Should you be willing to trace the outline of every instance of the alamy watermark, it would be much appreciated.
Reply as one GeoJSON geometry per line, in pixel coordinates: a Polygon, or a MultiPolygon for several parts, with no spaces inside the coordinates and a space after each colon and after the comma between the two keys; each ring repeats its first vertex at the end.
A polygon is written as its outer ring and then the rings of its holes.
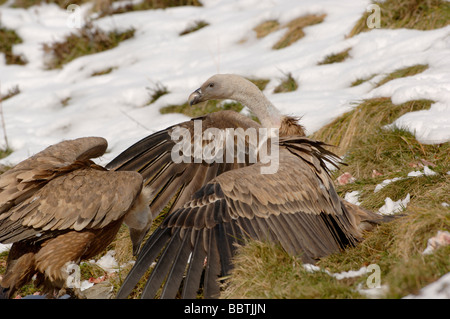
{"type": "Polygon", "coordinates": [[[171,158],[174,163],[200,163],[204,162],[208,164],[215,163],[245,163],[247,160],[250,164],[259,162],[266,165],[261,166],[260,174],[273,174],[278,171],[279,163],[279,130],[276,128],[248,128],[244,130],[243,128],[228,128],[224,129],[214,128],[208,128],[203,131],[203,120],[194,120],[194,124],[193,137],[190,130],[186,128],[178,126],[173,129],[171,133],[171,137],[175,144],[171,152],[171,158]]]}
{"type": "Polygon", "coordinates": [[[66,283],[66,287],[72,289],[81,287],[81,273],[79,265],[78,265],[74,263],[68,263],[62,268],[64,269],[66,274],[67,274],[66,283]]]}
{"type": "Polygon", "coordinates": [[[367,268],[367,273],[371,273],[368,277],[366,281],[366,283],[367,287],[371,289],[374,288],[381,288],[381,270],[379,265],[375,264],[370,264],[367,268]]]}
{"type": "Polygon", "coordinates": [[[83,22],[82,12],[80,6],[75,4],[69,4],[66,10],[69,15],[66,21],[66,26],[69,28],[82,28],[83,22]]]}
{"type": "Polygon", "coordinates": [[[371,12],[371,14],[367,17],[366,22],[367,27],[370,29],[376,28],[380,28],[381,27],[380,22],[381,24],[381,10],[378,4],[371,4],[366,8],[366,12],[371,12]]]}

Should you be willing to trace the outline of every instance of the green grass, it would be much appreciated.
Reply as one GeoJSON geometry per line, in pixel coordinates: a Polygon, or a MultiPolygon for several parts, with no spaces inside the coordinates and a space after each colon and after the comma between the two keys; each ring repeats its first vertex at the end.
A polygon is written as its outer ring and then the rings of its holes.
{"type": "MultiPolygon", "coordinates": [[[[13,150],[9,148],[5,149],[0,149],[0,159],[6,158],[8,156],[13,152],[13,150]]],[[[9,169],[9,166],[4,166],[4,165],[0,167],[0,174],[4,172],[9,169]]]]}
{"type": "Polygon", "coordinates": [[[116,47],[120,42],[132,38],[134,35],[135,29],[130,29],[123,32],[113,31],[107,33],[90,25],[86,25],[76,33],[73,33],[66,37],[64,41],[51,43],[52,44],[44,44],[43,47],[44,52],[49,55],[49,59],[45,62],[48,69],[62,68],[63,65],[81,56],[97,53],[116,47]]]}
{"type": "Polygon", "coordinates": [[[23,65],[27,63],[23,56],[14,54],[12,51],[13,45],[17,44],[22,43],[22,39],[19,37],[15,31],[4,27],[0,26],[0,52],[5,55],[6,64],[14,64],[23,65]]]}
{"type": "Polygon", "coordinates": [[[298,84],[296,80],[293,77],[291,73],[286,73],[282,79],[279,85],[275,87],[273,93],[283,93],[290,92],[294,91],[298,89],[298,84]]]}
{"type": "MultiPolygon", "coordinates": [[[[375,98],[363,101],[352,110],[340,116],[327,125],[323,127],[312,135],[312,137],[337,147],[332,150],[340,155],[344,155],[354,142],[355,140],[377,135],[381,130],[381,126],[389,124],[402,115],[408,112],[429,109],[433,102],[428,100],[418,100],[410,101],[397,105],[393,104],[390,98],[385,97],[381,98],[375,98]]],[[[377,156],[378,153],[374,153],[369,156],[377,156]]]]}
{"type": "Polygon", "coordinates": [[[251,241],[247,245],[238,247],[238,252],[234,260],[235,266],[229,279],[224,286],[224,290],[221,295],[221,298],[234,298],[239,299],[243,298],[258,299],[282,299],[287,298],[291,299],[306,298],[356,298],[361,296],[347,286],[343,285],[338,281],[324,272],[309,273],[304,269],[300,259],[289,255],[279,246],[272,243],[256,241],[251,241]]]}
{"type": "Polygon", "coordinates": [[[377,75],[375,74],[372,75],[364,78],[359,78],[354,81],[351,83],[351,87],[354,87],[362,84],[366,82],[371,80],[372,79],[377,75]]]}
{"type": "MultiPolygon", "coordinates": [[[[450,24],[450,3],[443,0],[387,0],[383,2],[372,2],[380,6],[380,28],[385,29],[392,29],[405,28],[421,30],[429,30],[441,28],[450,24]]],[[[362,32],[370,31],[367,25],[366,20],[373,12],[363,14],[349,34],[348,36],[351,37],[362,32]]]]}

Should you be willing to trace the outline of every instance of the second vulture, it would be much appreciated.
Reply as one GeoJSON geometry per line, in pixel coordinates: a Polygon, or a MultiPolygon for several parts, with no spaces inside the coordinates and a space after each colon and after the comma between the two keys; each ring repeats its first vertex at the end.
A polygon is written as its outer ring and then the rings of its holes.
{"type": "Polygon", "coordinates": [[[148,195],[146,191],[142,192],[143,182],[142,176],[135,172],[123,172],[109,171],[94,163],[91,159],[103,155],[107,147],[107,141],[99,137],[86,137],[61,142],[51,146],[18,164],[0,176],[0,244],[13,243],[8,255],[6,270],[0,283],[0,298],[11,298],[17,290],[34,279],[36,286],[42,286],[48,297],[53,297],[54,292],[60,295],[67,291],[71,291],[78,297],[82,297],[75,274],[71,275],[75,265],[104,251],[115,237],[123,222],[129,226],[133,247],[138,247],[143,236],[150,213],[148,205],[148,195]]]}
{"type": "MultiPolygon", "coordinates": [[[[339,199],[328,172],[326,162],[336,164],[339,158],[325,149],[323,143],[305,137],[304,131],[295,118],[282,115],[253,83],[237,75],[219,74],[211,77],[197,90],[189,96],[190,105],[213,99],[233,99],[245,105],[260,119],[261,125],[241,114],[231,111],[221,111],[188,121],[153,134],[130,147],[110,163],[107,168],[118,170],[135,170],[143,174],[145,187],[149,188],[155,196],[150,203],[151,212],[158,214],[167,204],[171,207],[162,223],[151,235],[143,246],[135,264],[126,278],[118,294],[119,299],[127,297],[152,264],[156,262],[142,293],[142,298],[176,298],[195,298],[200,288],[207,299],[219,297],[219,279],[231,272],[233,255],[237,244],[245,244],[247,239],[266,240],[278,243],[290,254],[299,256],[304,262],[313,263],[322,257],[355,245],[363,239],[362,229],[367,225],[381,221],[382,217],[339,199]],[[182,127],[194,145],[198,134],[204,136],[208,129],[217,128],[226,135],[229,128],[235,129],[234,142],[246,146],[228,158],[224,152],[212,162],[196,161],[195,152],[188,152],[183,161],[177,162],[172,160],[172,151],[176,143],[176,133],[182,127]],[[277,170],[269,174],[262,174],[262,170],[270,164],[261,160],[251,161],[254,144],[244,133],[247,129],[279,129],[278,139],[269,139],[268,143],[271,150],[278,149],[277,170]],[[200,122],[202,128],[199,132],[194,126],[200,122]]],[[[225,149],[229,146],[223,139],[216,147],[225,149]]],[[[208,141],[201,140],[201,146],[205,147],[208,141]]]]}

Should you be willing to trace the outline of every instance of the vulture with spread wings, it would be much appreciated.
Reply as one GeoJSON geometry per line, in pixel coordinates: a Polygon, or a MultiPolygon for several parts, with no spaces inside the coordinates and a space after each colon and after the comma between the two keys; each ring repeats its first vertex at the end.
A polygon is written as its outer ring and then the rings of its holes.
{"type": "Polygon", "coordinates": [[[0,176],[0,242],[4,244],[13,243],[8,255],[6,271],[0,283],[0,297],[8,298],[13,296],[14,292],[30,281],[36,275],[35,285],[42,285],[50,297],[54,291],[65,290],[69,273],[67,266],[92,257],[103,251],[114,238],[122,223],[125,222],[129,227],[134,246],[139,245],[150,216],[147,192],[142,192],[143,180],[139,173],[110,171],[94,163],[91,159],[103,155],[107,147],[106,139],[98,137],[89,137],[65,141],[51,146],[18,164],[0,176]]]}
{"type": "MultiPolygon", "coordinates": [[[[247,239],[267,240],[279,243],[289,254],[298,255],[305,262],[312,263],[329,254],[340,251],[361,241],[363,225],[380,222],[381,217],[344,201],[338,197],[327,169],[327,162],[334,164],[340,159],[325,149],[323,143],[306,138],[303,129],[294,118],[282,115],[253,83],[237,75],[221,74],[212,77],[189,96],[190,105],[213,99],[233,99],[248,107],[260,119],[261,125],[241,114],[231,111],[222,111],[206,115],[153,134],[136,143],[107,165],[108,169],[138,171],[143,175],[145,187],[150,188],[154,196],[150,203],[151,212],[158,214],[166,205],[172,204],[162,223],[151,235],[142,247],[135,264],[126,278],[118,294],[119,299],[127,297],[148,269],[155,264],[142,294],[142,298],[173,298],[179,296],[183,298],[195,298],[200,288],[206,298],[214,298],[219,296],[219,278],[229,274],[236,244],[245,244],[247,239]],[[183,148],[188,152],[183,161],[173,161],[173,150],[177,145],[177,132],[182,127],[194,147],[199,135],[205,137],[209,129],[217,129],[225,135],[233,128],[234,145],[245,145],[228,157],[225,151],[212,162],[195,156],[195,150],[183,148]],[[269,174],[262,173],[264,169],[273,164],[258,157],[256,161],[251,161],[252,155],[256,143],[245,134],[250,130],[262,129],[278,129],[279,136],[272,136],[266,141],[269,151],[278,150],[276,158],[276,170],[269,174]],[[195,129],[201,123],[201,129],[195,129]]],[[[218,148],[230,149],[223,139],[218,148]]],[[[200,141],[202,148],[210,141],[206,138],[200,141]]]]}

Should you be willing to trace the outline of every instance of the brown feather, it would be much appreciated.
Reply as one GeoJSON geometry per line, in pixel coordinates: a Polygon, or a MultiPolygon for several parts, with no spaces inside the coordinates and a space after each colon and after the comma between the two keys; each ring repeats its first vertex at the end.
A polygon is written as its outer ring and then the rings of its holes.
{"type": "Polygon", "coordinates": [[[13,243],[8,259],[6,272],[0,285],[0,295],[11,297],[16,290],[28,282],[36,272],[38,284],[42,284],[47,291],[53,292],[53,288],[62,289],[68,274],[65,269],[68,263],[77,263],[81,260],[93,257],[105,249],[114,238],[125,217],[136,209],[142,210],[142,214],[149,214],[147,210],[133,205],[141,195],[143,183],[142,176],[136,172],[111,172],[93,163],[89,157],[102,155],[108,146],[103,138],[91,137],[62,142],[51,146],[41,152],[18,164],[0,177],[0,243],[13,243]]]}

